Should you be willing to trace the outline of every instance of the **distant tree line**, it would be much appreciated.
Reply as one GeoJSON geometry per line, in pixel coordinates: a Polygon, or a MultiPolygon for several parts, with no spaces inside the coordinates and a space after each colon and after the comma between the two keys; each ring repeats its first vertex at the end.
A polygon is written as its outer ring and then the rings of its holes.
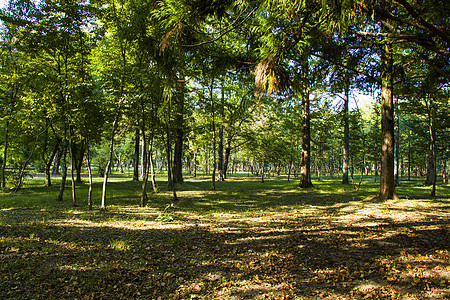
{"type": "MultiPolygon", "coordinates": [[[[312,187],[311,174],[338,176],[344,185],[355,181],[355,174],[372,174],[380,184],[378,196],[382,200],[396,198],[395,189],[400,177],[423,176],[434,197],[438,175],[448,184],[450,163],[450,143],[449,90],[450,58],[448,6],[444,0],[420,2],[403,0],[301,1],[260,1],[132,0],[84,1],[66,0],[50,1],[10,0],[8,6],[1,11],[0,79],[1,189],[20,189],[27,171],[31,166],[45,174],[45,186],[51,186],[53,174],[61,174],[59,200],[63,200],[68,175],[70,179],[73,205],[77,203],[76,182],[81,180],[82,170],[87,170],[91,187],[93,171],[103,176],[102,209],[106,206],[108,177],[115,166],[120,171],[131,168],[134,180],[142,180],[141,205],[147,205],[150,186],[156,192],[155,172],[167,171],[167,183],[176,200],[176,184],[183,183],[183,172],[196,176],[199,171],[210,176],[213,190],[216,180],[224,181],[233,171],[248,172],[262,177],[283,174],[297,178],[300,188],[312,187]],[[356,100],[360,94],[370,95],[374,100],[370,107],[362,107],[356,100]]],[[[91,188],[88,201],[92,208],[91,188]]]]}

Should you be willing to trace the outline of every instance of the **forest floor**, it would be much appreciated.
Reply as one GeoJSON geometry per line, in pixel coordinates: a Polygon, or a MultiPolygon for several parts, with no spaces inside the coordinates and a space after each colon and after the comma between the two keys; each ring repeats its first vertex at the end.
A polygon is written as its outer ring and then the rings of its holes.
{"type": "MultiPolygon", "coordinates": [[[[68,189],[65,202],[55,202],[58,187],[42,188],[37,181],[18,193],[0,194],[0,299],[450,299],[450,234],[449,230],[450,185],[439,185],[437,198],[428,198],[429,188],[416,183],[403,182],[398,189],[400,199],[378,202],[373,199],[377,185],[365,180],[358,192],[351,186],[342,186],[337,179],[314,182],[315,188],[301,191],[292,180],[271,179],[262,184],[257,178],[242,178],[217,183],[217,190],[213,193],[206,178],[189,179],[178,187],[179,202],[170,205],[170,193],[163,191],[150,197],[152,201],[144,208],[138,207],[140,183],[115,179],[109,184],[108,211],[86,210],[86,185],[78,186],[79,207],[72,207],[68,189]]],[[[98,203],[101,186],[97,182],[94,195],[98,203]]]]}

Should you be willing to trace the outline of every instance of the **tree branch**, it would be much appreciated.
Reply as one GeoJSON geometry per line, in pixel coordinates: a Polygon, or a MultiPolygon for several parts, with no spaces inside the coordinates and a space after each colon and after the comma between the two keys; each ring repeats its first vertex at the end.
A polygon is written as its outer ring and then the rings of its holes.
{"type": "Polygon", "coordinates": [[[223,32],[217,37],[211,40],[205,41],[196,44],[180,45],[183,47],[196,47],[215,42],[231,31],[236,27],[239,26],[245,22],[257,8],[253,8],[245,18],[235,26],[234,26],[239,19],[243,12],[241,12],[237,18],[228,26],[227,27],[224,32],[223,32]]]}
{"type": "Polygon", "coordinates": [[[450,43],[450,39],[445,33],[438,29],[434,26],[423,19],[407,1],[403,0],[393,0],[405,8],[411,16],[415,19],[423,26],[436,36],[440,37],[441,39],[447,43],[450,43]]]}

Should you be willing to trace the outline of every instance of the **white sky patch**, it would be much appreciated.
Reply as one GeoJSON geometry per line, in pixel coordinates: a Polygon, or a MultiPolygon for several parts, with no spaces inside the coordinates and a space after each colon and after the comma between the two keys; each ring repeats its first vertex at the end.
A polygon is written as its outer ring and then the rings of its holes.
{"type": "Polygon", "coordinates": [[[6,8],[8,3],[8,0],[0,0],[0,9],[6,8]]]}
{"type": "Polygon", "coordinates": [[[353,96],[349,104],[350,108],[351,109],[356,108],[355,100],[356,100],[358,108],[361,109],[366,109],[371,107],[374,101],[373,96],[371,95],[362,94],[358,94],[353,96]]]}

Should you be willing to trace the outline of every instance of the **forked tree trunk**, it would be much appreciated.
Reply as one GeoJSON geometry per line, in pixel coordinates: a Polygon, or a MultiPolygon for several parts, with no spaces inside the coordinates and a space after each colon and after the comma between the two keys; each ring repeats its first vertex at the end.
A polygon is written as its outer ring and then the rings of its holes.
{"type": "Polygon", "coordinates": [[[45,163],[45,171],[44,169],[45,177],[45,185],[46,187],[50,187],[52,185],[51,178],[51,168],[56,155],[59,148],[59,142],[58,142],[55,147],[49,159],[45,163]]]}
{"type": "Polygon", "coordinates": [[[381,92],[381,119],[382,155],[380,181],[379,192],[378,196],[380,200],[394,199],[396,197],[395,190],[394,165],[394,114],[393,91],[393,64],[392,47],[389,43],[382,46],[381,57],[381,79],[382,83],[381,92]]]}

